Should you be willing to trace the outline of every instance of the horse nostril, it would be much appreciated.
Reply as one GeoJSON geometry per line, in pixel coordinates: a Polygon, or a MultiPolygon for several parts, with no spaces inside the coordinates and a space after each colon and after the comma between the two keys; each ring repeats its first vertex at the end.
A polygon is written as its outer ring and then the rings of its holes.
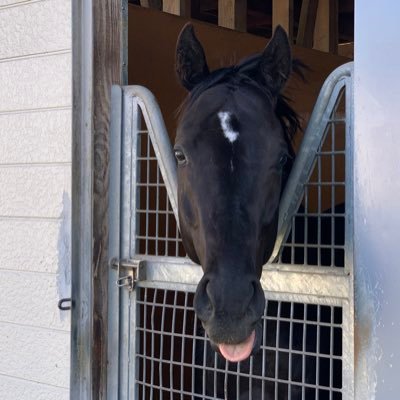
{"type": "Polygon", "coordinates": [[[253,282],[252,280],[252,295],[249,307],[249,309],[253,311],[257,315],[262,315],[264,311],[265,305],[265,295],[260,282],[258,280],[254,280],[253,282]]]}
{"type": "Polygon", "coordinates": [[[211,307],[211,301],[213,297],[213,296],[210,283],[208,280],[205,286],[205,291],[207,296],[209,300],[210,305],[211,307]]]}
{"type": "Polygon", "coordinates": [[[251,284],[251,299],[255,296],[257,288],[257,282],[255,281],[254,280],[251,284]]]}
{"type": "Polygon", "coordinates": [[[243,303],[243,307],[245,307],[245,312],[248,312],[252,310],[257,302],[258,297],[257,294],[259,283],[258,281],[254,281],[252,280],[249,284],[246,297],[244,302],[243,303]]]}
{"type": "Polygon", "coordinates": [[[209,286],[209,281],[207,278],[203,277],[198,286],[194,298],[194,305],[195,311],[198,317],[201,321],[205,322],[209,320],[212,314],[212,306],[210,293],[209,286]]]}

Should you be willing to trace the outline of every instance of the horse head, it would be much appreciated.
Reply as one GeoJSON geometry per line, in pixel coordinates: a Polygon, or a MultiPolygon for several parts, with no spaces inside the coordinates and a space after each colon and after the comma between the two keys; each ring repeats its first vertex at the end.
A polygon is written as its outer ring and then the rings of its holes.
{"type": "Polygon", "coordinates": [[[176,70],[181,83],[189,92],[181,111],[174,150],[178,166],[178,195],[180,228],[185,250],[191,259],[202,266],[204,274],[197,288],[194,301],[195,310],[215,349],[230,361],[237,362],[246,358],[259,347],[261,340],[261,320],[265,305],[265,298],[260,282],[262,267],[271,255],[276,238],[280,197],[293,154],[290,142],[291,135],[297,128],[299,119],[280,94],[292,70],[292,60],[289,42],[285,32],[280,26],[262,53],[233,66],[210,72],[203,49],[194,32],[192,25],[186,24],[178,38],[176,53],[176,70]]]}

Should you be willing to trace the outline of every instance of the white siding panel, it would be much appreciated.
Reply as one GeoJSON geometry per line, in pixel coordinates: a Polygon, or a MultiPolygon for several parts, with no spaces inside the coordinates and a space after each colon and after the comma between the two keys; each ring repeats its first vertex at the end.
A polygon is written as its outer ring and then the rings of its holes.
{"type": "Polygon", "coordinates": [[[0,7],[3,6],[19,6],[24,4],[24,3],[28,4],[36,1],[38,0],[0,0],[0,7]]]}
{"type": "Polygon", "coordinates": [[[58,266],[58,248],[57,250],[61,220],[30,220],[0,219],[0,252],[1,256],[0,263],[0,269],[9,270],[15,270],[37,272],[56,273],[58,266]]]}
{"type": "Polygon", "coordinates": [[[0,0],[0,217],[0,400],[69,400],[70,313],[58,311],[57,300],[70,295],[70,208],[71,174],[71,103],[72,99],[71,46],[71,0],[0,0]]]}
{"type": "Polygon", "coordinates": [[[68,331],[70,325],[69,312],[58,310],[57,303],[61,296],[59,294],[58,281],[61,277],[51,274],[42,274],[0,270],[0,282],[2,282],[0,294],[0,322],[9,322],[22,325],[26,325],[27,321],[32,326],[68,331]]]}
{"type": "Polygon", "coordinates": [[[69,390],[65,388],[54,387],[38,383],[0,375],[0,399],[3,400],[69,400],[69,390]]]}
{"type": "Polygon", "coordinates": [[[8,112],[18,110],[49,108],[71,106],[71,54],[67,53],[20,60],[16,60],[0,63],[0,85],[1,89],[0,104],[0,112],[8,112]]]}
{"type": "Polygon", "coordinates": [[[56,162],[71,162],[71,110],[48,111],[16,114],[0,114],[0,164],[15,163],[33,163],[56,162]]]}
{"type": "Polygon", "coordinates": [[[0,9],[0,36],[2,39],[2,44],[0,47],[0,59],[2,59],[32,54],[43,53],[66,49],[71,47],[71,25],[69,17],[71,10],[71,6],[70,1],[60,0],[36,2],[22,6],[0,9]]]}
{"type": "Polygon", "coordinates": [[[61,387],[69,387],[69,345],[70,335],[66,332],[49,330],[40,328],[35,328],[10,324],[5,324],[0,322],[0,374],[61,387]]]}
{"type": "Polygon", "coordinates": [[[48,166],[12,166],[0,168],[0,216],[7,216],[53,218],[59,218],[63,209],[64,193],[70,193],[71,175],[70,166],[64,165],[50,165],[48,166]]]}

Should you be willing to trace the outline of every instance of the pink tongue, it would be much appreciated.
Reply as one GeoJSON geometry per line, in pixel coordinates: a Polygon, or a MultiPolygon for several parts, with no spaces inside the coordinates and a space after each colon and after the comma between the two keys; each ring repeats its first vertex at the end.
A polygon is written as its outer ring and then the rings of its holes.
{"type": "Polygon", "coordinates": [[[255,332],[254,330],[247,339],[241,343],[235,345],[223,344],[218,345],[220,352],[225,359],[231,362],[238,362],[243,360],[249,357],[252,351],[254,345],[255,337],[255,332]]]}

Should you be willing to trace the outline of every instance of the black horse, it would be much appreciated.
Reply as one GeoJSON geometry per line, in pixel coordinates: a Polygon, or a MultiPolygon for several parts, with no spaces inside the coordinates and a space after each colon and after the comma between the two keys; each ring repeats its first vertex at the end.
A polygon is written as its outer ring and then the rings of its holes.
{"type": "MultiPolygon", "coordinates": [[[[174,150],[178,165],[178,195],[180,228],[185,250],[191,259],[202,266],[204,274],[197,288],[194,300],[195,310],[210,340],[213,349],[219,353],[219,363],[223,362],[222,356],[231,363],[246,360],[242,364],[246,370],[250,355],[254,354],[254,372],[261,375],[262,359],[258,351],[262,338],[261,320],[265,306],[265,298],[260,283],[262,268],[271,255],[276,238],[280,197],[292,165],[294,154],[291,144],[292,137],[299,127],[299,119],[281,93],[294,65],[287,35],[281,27],[277,28],[273,37],[262,54],[253,56],[234,66],[210,72],[202,46],[195,35],[192,25],[187,24],[178,38],[176,54],[176,70],[181,83],[190,93],[182,108],[174,150]]],[[[228,393],[219,392],[217,396],[235,398],[237,388],[228,386],[228,393]]],[[[248,398],[249,388],[243,380],[240,398],[248,398]]],[[[250,390],[254,398],[261,398],[261,388],[256,386],[250,390]]],[[[271,392],[266,386],[264,392],[271,392]]]]}
{"type": "Polygon", "coordinates": [[[285,31],[279,26],[262,54],[254,56],[235,66],[209,72],[204,53],[191,25],[186,25],[177,41],[176,66],[181,83],[190,93],[184,105],[178,127],[175,145],[175,154],[178,164],[178,194],[180,227],[184,246],[190,258],[203,267],[204,275],[198,286],[194,301],[195,310],[215,348],[229,361],[237,362],[245,359],[258,349],[260,339],[260,323],[265,305],[264,294],[259,281],[263,265],[270,257],[276,237],[280,196],[293,158],[291,139],[299,124],[296,114],[288,105],[281,92],[292,70],[292,60],[289,42],[285,31]]]}
{"type": "MultiPolygon", "coordinates": [[[[204,275],[199,284],[194,299],[194,307],[213,348],[217,353],[217,369],[224,370],[225,360],[230,361],[230,369],[234,371],[239,360],[241,371],[261,378],[250,385],[248,378],[229,377],[224,388],[224,374],[211,372],[197,374],[205,391],[197,388],[196,393],[231,399],[300,399],[310,399],[315,397],[314,389],[293,385],[289,390],[277,391],[271,380],[262,382],[262,376],[280,378],[274,375],[275,356],[271,355],[264,359],[258,350],[262,341],[267,345],[274,332],[263,334],[262,318],[265,307],[265,296],[260,284],[262,267],[270,258],[276,238],[280,198],[292,166],[294,153],[291,142],[300,125],[297,115],[281,93],[292,71],[301,73],[302,63],[293,60],[286,32],[279,26],[262,54],[251,57],[234,66],[210,72],[202,46],[195,35],[192,25],[187,24],[179,36],[176,53],[176,70],[181,83],[190,92],[181,110],[174,150],[178,165],[178,195],[180,228],[185,250],[191,259],[202,266],[204,275]]],[[[332,374],[340,387],[340,368],[321,365],[315,373],[315,357],[309,357],[305,366],[299,358],[288,365],[288,360],[279,361],[279,369],[285,377],[290,368],[290,376],[298,382],[304,377],[304,383],[323,382],[332,374]]],[[[198,365],[214,366],[214,353],[208,349],[204,351],[204,341],[198,345],[198,365]]],[[[315,346],[316,335],[313,330],[306,338],[306,349],[315,346]]],[[[281,331],[279,340],[289,342],[289,333],[281,331]]],[[[321,337],[320,347],[329,346],[329,337],[321,337]]],[[[301,337],[294,332],[292,339],[292,346],[301,337]]],[[[341,344],[334,342],[335,349],[341,344]]]]}

